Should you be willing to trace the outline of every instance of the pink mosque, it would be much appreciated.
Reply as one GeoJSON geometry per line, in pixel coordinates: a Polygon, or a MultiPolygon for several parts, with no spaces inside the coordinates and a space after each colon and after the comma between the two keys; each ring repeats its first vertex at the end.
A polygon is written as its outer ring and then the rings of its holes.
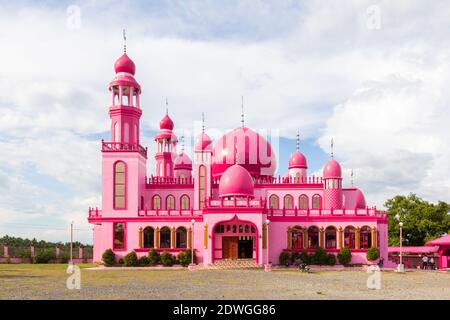
{"type": "Polygon", "coordinates": [[[298,148],[290,157],[287,175],[274,177],[277,164],[276,156],[269,142],[255,131],[242,125],[213,142],[204,126],[194,145],[193,160],[183,151],[177,152],[177,138],[173,132],[174,123],[167,112],[160,122],[160,131],[154,138],[156,146],[156,169],[153,175],[147,176],[147,148],[140,145],[140,120],[142,113],[140,105],[141,87],[134,77],[136,69],[133,61],[124,53],[115,63],[115,76],[108,86],[111,93],[110,120],[110,142],[102,141],[102,209],[90,208],[88,220],[93,225],[94,261],[101,261],[104,250],[112,249],[118,259],[134,250],[139,256],[146,255],[151,247],[160,252],[167,251],[175,255],[184,250],[195,250],[198,264],[208,267],[228,261],[237,261],[244,259],[258,265],[278,264],[280,252],[314,251],[319,246],[336,255],[341,247],[348,247],[352,253],[352,263],[367,263],[366,252],[369,247],[378,247],[382,257],[388,262],[387,213],[367,206],[363,192],[355,187],[344,188],[341,165],[332,158],[324,164],[322,177],[307,176],[308,161],[298,148]]]}

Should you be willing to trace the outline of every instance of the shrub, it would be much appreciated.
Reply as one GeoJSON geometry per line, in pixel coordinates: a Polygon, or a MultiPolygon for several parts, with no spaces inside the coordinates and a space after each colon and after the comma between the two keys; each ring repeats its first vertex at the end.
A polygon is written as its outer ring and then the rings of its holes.
{"type": "Polygon", "coordinates": [[[291,258],[291,262],[294,263],[297,261],[295,260],[301,259],[301,253],[299,252],[294,252],[293,254],[292,252],[291,258]]]}
{"type": "Polygon", "coordinates": [[[60,254],[58,258],[61,264],[62,263],[68,263],[70,259],[70,254],[67,252],[64,252],[60,253],[60,254]]]}
{"type": "Polygon", "coordinates": [[[165,251],[161,254],[160,258],[161,262],[163,265],[164,266],[171,266],[175,263],[175,259],[173,255],[170,253],[165,251]]]}
{"type": "Polygon", "coordinates": [[[142,256],[139,260],[138,264],[142,266],[148,266],[150,263],[150,258],[149,260],[148,256],[142,256]]]}
{"type": "Polygon", "coordinates": [[[340,264],[344,265],[348,265],[351,261],[352,257],[352,255],[349,249],[350,248],[341,248],[337,256],[337,258],[340,264]]]}
{"type": "Polygon", "coordinates": [[[330,253],[330,254],[327,255],[327,263],[325,264],[332,266],[334,266],[336,263],[336,257],[335,255],[330,253]]]}
{"type": "Polygon", "coordinates": [[[121,258],[118,260],[118,264],[120,265],[124,265],[124,260],[125,259],[121,258]]]}
{"type": "Polygon", "coordinates": [[[105,250],[102,256],[102,259],[106,267],[107,266],[113,266],[115,263],[115,253],[111,250],[113,249],[108,249],[106,250],[105,250]]]}
{"type": "Polygon", "coordinates": [[[291,261],[292,256],[291,255],[289,252],[284,251],[280,253],[279,260],[279,264],[284,266],[285,265],[289,265],[291,261]]]}
{"type": "Polygon", "coordinates": [[[312,260],[312,255],[308,254],[306,250],[305,250],[300,254],[300,258],[303,263],[307,264],[311,264],[312,260]]]}
{"type": "Polygon", "coordinates": [[[33,263],[36,264],[42,264],[47,263],[51,260],[56,258],[56,255],[53,249],[47,248],[49,249],[42,249],[37,252],[33,258],[33,263]]]}
{"type": "Polygon", "coordinates": [[[315,251],[311,258],[312,262],[312,264],[322,265],[326,265],[328,261],[328,257],[326,252],[325,251],[322,247],[318,247],[315,251]]]}
{"type": "MultiPolygon", "coordinates": [[[[192,257],[191,250],[187,250],[179,253],[177,259],[180,264],[185,267],[189,265],[192,261],[191,255],[192,257]]],[[[194,250],[194,263],[196,263],[196,254],[194,250]]]]}
{"type": "Polygon", "coordinates": [[[379,252],[378,248],[376,248],[372,247],[367,250],[366,255],[367,260],[372,261],[377,260],[379,257],[379,252]]]}
{"type": "Polygon", "coordinates": [[[124,257],[124,262],[125,266],[129,267],[132,266],[137,266],[138,264],[138,259],[137,255],[135,251],[133,251],[129,253],[124,257]]]}
{"type": "Polygon", "coordinates": [[[16,252],[16,257],[23,259],[27,259],[31,258],[31,250],[27,248],[19,248],[16,252]]]}
{"type": "Polygon", "coordinates": [[[150,260],[149,265],[153,266],[159,264],[160,262],[160,254],[155,249],[151,249],[148,254],[149,262],[150,260]]]}

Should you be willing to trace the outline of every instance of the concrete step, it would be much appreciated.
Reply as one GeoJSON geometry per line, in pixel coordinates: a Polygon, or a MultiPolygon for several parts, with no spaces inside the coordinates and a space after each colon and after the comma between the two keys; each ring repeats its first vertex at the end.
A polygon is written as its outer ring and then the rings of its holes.
{"type": "Polygon", "coordinates": [[[225,259],[221,260],[216,260],[213,265],[209,265],[209,268],[214,269],[247,269],[262,268],[262,266],[257,264],[255,260],[253,259],[225,259]]]}

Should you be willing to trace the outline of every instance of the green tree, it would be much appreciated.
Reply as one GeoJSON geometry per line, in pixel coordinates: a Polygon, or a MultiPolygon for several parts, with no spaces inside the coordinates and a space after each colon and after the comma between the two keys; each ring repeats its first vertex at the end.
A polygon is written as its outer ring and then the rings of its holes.
{"type": "Polygon", "coordinates": [[[428,241],[450,232],[450,204],[439,200],[437,204],[430,203],[422,199],[411,193],[408,196],[398,195],[391,199],[388,199],[384,204],[389,213],[388,218],[389,245],[394,246],[399,246],[399,221],[394,217],[398,214],[403,224],[403,245],[414,246],[422,246],[428,241]]]}

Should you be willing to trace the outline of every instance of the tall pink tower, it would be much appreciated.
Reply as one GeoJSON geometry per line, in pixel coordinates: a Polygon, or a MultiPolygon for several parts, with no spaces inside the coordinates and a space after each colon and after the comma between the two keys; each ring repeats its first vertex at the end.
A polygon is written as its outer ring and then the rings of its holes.
{"type": "Polygon", "coordinates": [[[331,158],[325,165],[323,169],[324,191],[324,209],[342,209],[343,205],[342,184],[342,170],[340,165],[337,161],[333,159],[333,140],[331,140],[331,158]]]}
{"type": "Polygon", "coordinates": [[[176,152],[177,137],[173,132],[174,124],[168,113],[168,103],[166,98],[166,114],[160,122],[160,132],[156,135],[155,139],[157,146],[157,151],[155,155],[156,165],[156,175],[160,177],[174,177],[174,160],[177,155],[176,152]]]}
{"type": "Polygon", "coordinates": [[[124,54],[114,63],[115,75],[109,86],[112,98],[109,113],[111,121],[110,142],[102,141],[102,201],[104,213],[109,213],[119,209],[123,216],[133,215],[138,208],[142,206],[143,192],[145,184],[147,152],[139,143],[141,110],[140,105],[140,99],[141,89],[134,77],[136,69],[134,62],[126,55],[126,46],[124,43],[124,54]]]}

